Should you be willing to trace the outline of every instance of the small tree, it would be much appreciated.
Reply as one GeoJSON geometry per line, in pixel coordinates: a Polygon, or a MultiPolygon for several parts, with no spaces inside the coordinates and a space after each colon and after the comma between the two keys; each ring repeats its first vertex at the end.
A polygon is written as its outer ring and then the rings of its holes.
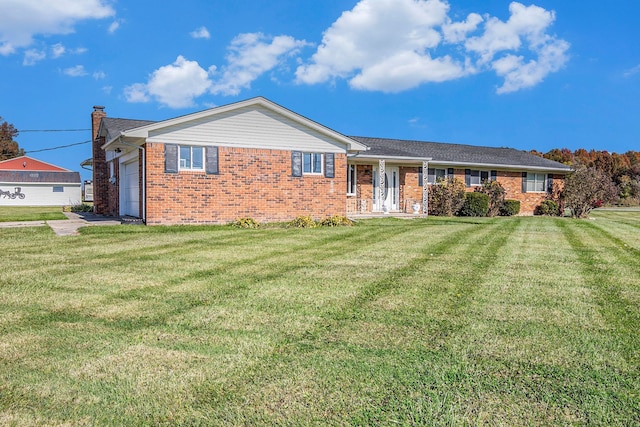
{"type": "Polygon", "coordinates": [[[436,216],[454,216],[457,211],[461,208],[464,203],[465,185],[461,180],[453,178],[449,178],[444,180],[439,180],[435,185],[431,185],[429,192],[429,213],[436,216]]]}
{"type": "Polygon", "coordinates": [[[502,207],[504,203],[506,191],[500,183],[496,181],[484,180],[481,187],[475,189],[476,193],[477,192],[485,194],[489,197],[489,204],[488,209],[487,216],[491,217],[499,215],[502,207]]]}
{"type": "Polygon", "coordinates": [[[17,142],[13,140],[19,134],[18,130],[13,125],[6,122],[0,116],[0,161],[18,157],[24,155],[24,150],[20,149],[17,142]]]}
{"type": "Polygon", "coordinates": [[[581,167],[569,175],[566,179],[562,196],[566,207],[570,209],[573,218],[587,218],[592,209],[615,200],[617,193],[617,188],[608,176],[594,168],[581,167]]]}

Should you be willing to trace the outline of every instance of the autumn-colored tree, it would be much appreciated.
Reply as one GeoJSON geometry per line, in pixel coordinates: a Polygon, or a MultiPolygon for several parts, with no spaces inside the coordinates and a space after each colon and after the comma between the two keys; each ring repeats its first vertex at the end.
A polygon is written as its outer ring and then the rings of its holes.
{"type": "Polygon", "coordinates": [[[486,180],[482,182],[482,186],[475,189],[475,191],[485,194],[489,197],[489,203],[487,215],[489,217],[498,216],[503,205],[505,200],[506,191],[501,184],[497,181],[486,180]]]}
{"type": "Polygon", "coordinates": [[[439,180],[436,184],[431,186],[429,190],[429,214],[437,216],[454,216],[462,206],[465,200],[465,184],[460,179],[448,178],[443,180],[439,180]]]}
{"type": "Polygon", "coordinates": [[[574,218],[587,218],[592,209],[611,202],[617,198],[618,190],[609,176],[593,167],[586,167],[582,166],[567,176],[562,197],[566,207],[570,209],[574,218]]]}
{"type": "Polygon", "coordinates": [[[0,116],[0,161],[5,160],[24,155],[24,150],[20,149],[17,142],[13,139],[18,135],[18,130],[13,125],[6,122],[0,116]]]}

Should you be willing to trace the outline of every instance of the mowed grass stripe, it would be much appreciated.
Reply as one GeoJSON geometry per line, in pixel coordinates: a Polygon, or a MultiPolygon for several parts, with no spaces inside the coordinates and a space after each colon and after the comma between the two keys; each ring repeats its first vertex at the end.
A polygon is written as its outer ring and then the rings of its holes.
{"type": "MultiPolygon", "coordinates": [[[[234,409],[231,413],[241,412],[246,402],[220,400],[221,389],[235,391],[227,396],[234,400],[239,396],[250,400],[256,383],[260,385],[257,390],[269,390],[255,396],[257,406],[273,402],[286,395],[288,403],[300,409],[309,404],[304,400],[318,395],[321,390],[314,388],[336,378],[318,377],[313,386],[308,383],[310,379],[307,373],[317,370],[317,350],[328,345],[338,352],[346,351],[344,363],[351,364],[354,357],[362,358],[364,363],[380,351],[371,348],[373,344],[357,345],[341,341],[341,329],[351,329],[353,325],[365,325],[371,321],[380,322],[379,315],[369,304],[390,290],[400,288],[412,282],[404,279],[422,278],[417,270],[423,269],[423,264],[431,258],[431,251],[446,252],[450,251],[458,253],[459,258],[468,257],[473,253],[474,244],[487,244],[489,249],[495,249],[503,244],[509,233],[493,233],[489,222],[443,236],[444,241],[434,242],[427,238],[421,239],[430,235],[428,227],[415,231],[414,236],[423,246],[409,256],[397,267],[373,283],[364,285],[354,297],[347,299],[340,309],[327,312],[315,325],[311,324],[300,335],[288,334],[285,341],[276,348],[274,353],[245,373],[234,374],[232,383],[217,384],[213,389],[201,391],[213,397],[216,406],[222,406],[227,410],[231,404],[234,409]],[[281,364],[299,368],[278,373],[272,368],[281,364]],[[295,390],[304,388],[308,394],[295,397],[289,393],[288,388],[295,390]],[[458,245],[468,247],[467,251],[460,251],[458,245]],[[304,382],[297,384],[292,377],[304,382]],[[264,377],[264,372],[269,372],[268,376],[264,377]],[[249,381],[251,388],[245,386],[249,381]]],[[[346,402],[333,402],[336,413],[351,413],[370,410],[367,401],[374,402],[377,396],[364,392],[362,396],[364,408],[360,405],[338,409],[346,402]]],[[[467,276],[483,274],[477,267],[488,268],[487,255],[484,260],[469,264],[469,274],[462,276],[461,282],[468,287],[467,276]]],[[[263,418],[246,410],[243,416],[248,416],[251,422],[268,422],[268,418],[263,418]]],[[[377,250],[394,247],[398,242],[391,238],[386,245],[375,245],[377,250]]],[[[317,421],[321,420],[320,414],[307,414],[317,421]]],[[[396,349],[389,354],[398,355],[396,349]]],[[[343,385],[348,389],[354,385],[343,385]]],[[[361,370],[362,366],[353,368],[361,370]]]]}
{"type": "Polygon", "coordinates": [[[597,301],[600,307],[600,312],[610,325],[611,334],[617,337],[617,343],[631,368],[638,370],[640,366],[640,336],[637,331],[640,323],[640,288],[640,265],[637,251],[626,248],[619,238],[614,238],[607,232],[584,221],[578,222],[560,221],[561,229],[564,235],[578,256],[586,283],[597,292],[597,301]]]}

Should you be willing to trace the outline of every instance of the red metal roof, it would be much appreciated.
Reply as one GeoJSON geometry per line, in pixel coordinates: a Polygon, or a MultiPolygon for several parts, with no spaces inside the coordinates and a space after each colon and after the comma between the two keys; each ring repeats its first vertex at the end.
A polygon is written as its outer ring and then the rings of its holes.
{"type": "Polygon", "coordinates": [[[25,156],[19,157],[3,161],[0,161],[0,170],[23,171],[48,171],[69,172],[69,170],[35,159],[25,156]]]}

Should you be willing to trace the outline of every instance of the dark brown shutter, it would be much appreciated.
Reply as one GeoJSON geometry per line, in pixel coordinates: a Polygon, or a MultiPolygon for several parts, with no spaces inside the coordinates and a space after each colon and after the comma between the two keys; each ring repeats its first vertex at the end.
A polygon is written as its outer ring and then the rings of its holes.
{"type": "Polygon", "coordinates": [[[522,172],[522,193],[526,193],[527,191],[527,172],[522,172]]]}
{"type": "Polygon", "coordinates": [[[302,152],[298,151],[293,151],[292,154],[292,176],[295,177],[301,177],[302,175],[302,152]]]}
{"type": "Polygon", "coordinates": [[[552,174],[548,174],[547,177],[547,191],[548,193],[552,193],[553,191],[553,176],[552,174]]]}
{"type": "Polygon", "coordinates": [[[205,147],[206,153],[206,174],[218,174],[219,172],[218,146],[205,147]]]}
{"type": "Polygon", "coordinates": [[[465,169],[465,181],[466,187],[470,187],[471,185],[471,170],[469,169],[465,169]]]}
{"type": "Polygon", "coordinates": [[[178,173],[178,145],[172,144],[165,144],[165,149],[164,153],[165,157],[165,173],[178,173]]]}
{"type": "Polygon", "coordinates": [[[491,181],[497,181],[497,172],[496,170],[492,170],[490,171],[491,181]]]}
{"type": "Polygon", "coordinates": [[[334,153],[325,153],[325,177],[330,178],[334,178],[335,176],[335,157],[334,153]]]}
{"type": "Polygon", "coordinates": [[[447,171],[447,178],[454,178],[454,168],[448,168],[447,171]]]}
{"type": "Polygon", "coordinates": [[[423,169],[424,168],[420,167],[418,169],[418,178],[419,186],[422,187],[423,185],[423,169]]]}

